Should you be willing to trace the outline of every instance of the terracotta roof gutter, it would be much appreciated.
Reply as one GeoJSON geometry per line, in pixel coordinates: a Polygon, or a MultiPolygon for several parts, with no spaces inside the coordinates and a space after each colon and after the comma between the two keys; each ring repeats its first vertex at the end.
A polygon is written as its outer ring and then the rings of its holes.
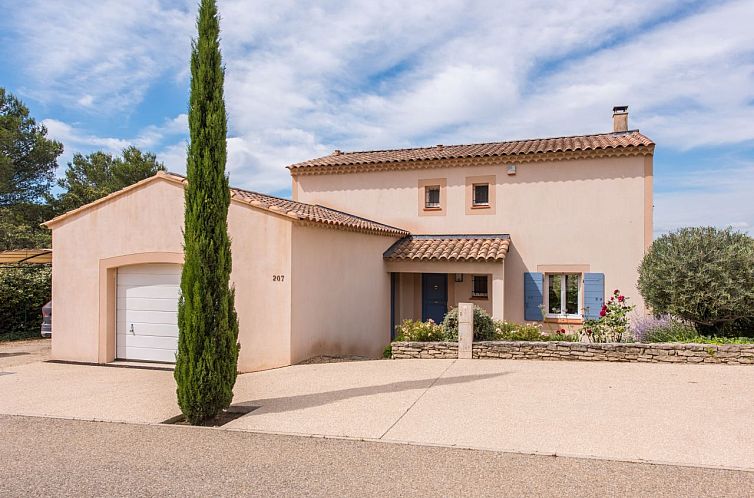
{"type": "Polygon", "coordinates": [[[440,167],[446,165],[458,165],[451,160],[492,160],[500,158],[518,163],[583,158],[640,155],[653,155],[655,143],[637,130],[598,134],[461,145],[439,145],[432,147],[351,152],[338,151],[330,155],[287,166],[292,175],[305,174],[347,173],[364,171],[440,167]]]}

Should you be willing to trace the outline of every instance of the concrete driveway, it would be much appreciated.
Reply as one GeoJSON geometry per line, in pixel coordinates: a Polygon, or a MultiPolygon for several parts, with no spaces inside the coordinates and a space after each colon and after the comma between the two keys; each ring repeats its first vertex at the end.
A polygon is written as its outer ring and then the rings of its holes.
{"type": "Polygon", "coordinates": [[[40,339],[34,339],[4,342],[0,342],[0,368],[21,365],[46,360],[50,357],[51,339],[40,339]]]}
{"type": "MultiPolygon", "coordinates": [[[[224,427],[235,430],[350,438],[507,451],[754,470],[754,368],[746,366],[586,363],[486,360],[403,360],[302,365],[238,376],[234,403],[261,407],[224,427]]],[[[34,363],[6,369],[11,375],[0,375],[0,413],[147,423],[157,423],[178,413],[172,372],[46,363],[34,363]]]]}

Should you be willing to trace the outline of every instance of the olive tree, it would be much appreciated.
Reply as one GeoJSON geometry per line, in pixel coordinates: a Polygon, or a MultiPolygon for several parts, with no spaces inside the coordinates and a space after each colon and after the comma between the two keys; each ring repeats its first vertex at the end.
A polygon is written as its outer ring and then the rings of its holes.
{"type": "Polygon", "coordinates": [[[721,229],[710,227],[688,227],[662,236],[654,241],[639,267],[638,288],[646,304],[657,314],[668,314],[692,322],[701,334],[736,335],[754,335],[754,239],[731,228],[721,229]]]}

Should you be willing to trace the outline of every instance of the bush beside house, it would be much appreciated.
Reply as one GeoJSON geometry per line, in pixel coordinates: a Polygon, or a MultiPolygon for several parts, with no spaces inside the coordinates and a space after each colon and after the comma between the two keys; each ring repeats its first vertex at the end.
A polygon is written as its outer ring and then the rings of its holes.
{"type": "Polygon", "coordinates": [[[638,287],[648,307],[657,315],[668,315],[693,327],[700,335],[732,337],[737,335],[754,337],[754,239],[748,235],[729,229],[719,229],[711,227],[693,227],[682,229],[660,237],[654,241],[639,267],[638,287]]]}

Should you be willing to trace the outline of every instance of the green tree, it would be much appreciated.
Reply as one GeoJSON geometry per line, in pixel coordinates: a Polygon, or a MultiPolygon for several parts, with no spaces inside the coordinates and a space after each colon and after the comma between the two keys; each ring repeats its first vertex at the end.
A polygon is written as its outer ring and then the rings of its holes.
{"type": "Polygon", "coordinates": [[[51,265],[28,265],[6,266],[0,265],[0,341],[19,339],[30,337],[39,337],[41,321],[41,308],[51,297],[51,265]]]}
{"type": "Polygon", "coordinates": [[[58,142],[47,138],[47,129],[30,116],[29,109],[18,99],[0,86],[0,250],[19,248],[50,247],[50,239],[48,231],[40,227],[40,223],[49,218],[51,213],[44,201],[52,185],[58,156],[63,152],[63,146],[58,142]]]}
{"type": "Polygon", "coordinates": [[[702,335],[754,335],[754,239],[731,229],[719,229],[712,227],[690,227],[660,237],[654,241],[639,267],[638,287],[645,302],[655,314],[668,314],[692,323],[702,335]]]}
{"type": "Polygon", "coordinates": [[[52,201],[55,211],[59,214],[82,206],[151,176],[157,172],[166,170],[164,165],[156,159],[155,154],[143,152],[134,146],[129,146],[122,151],[122,158],[100,151],[94,152],[85,156],[77,153],[67,167],[64,178],[59,179],[57,183],[64,191],[61,195],[52,201]]]}
{"type": "Polygon", "coordinates": [[[53,213],[48,204],[23,203],[7,208],[0,208],[0,251],[11,249],[46,248],[51,247],[51,238],[49,230],[41,226],[41,223],[53,217],[53,213]]]}
{"type": "Polygon", "coordinates": [[[184,262],[178,311],[179,338],[175,370],[178,404],[189,422],[196,425],[215,417],[231,404],[236,377],[239,346],[237,342],[238,326],[234,303],[234,290],[228,286],[232,263],[230,241],[227,229],[227,216],[230,199],[228,179],[225,173],[226,155],[226,115],[223,93],[224,75],[219,44],[219,20],[215,0],[201,0],[197,22],[198,38],[192,42],[189,117],[190,140],[187,156],[187,187],[185,191],[184,262]]]}
{"type": "Polygon", "coordinates": [[[7,207],[25,203],[36,203],[49,191],[52,184],[58,156],[63,152],[62,143],[46,138],[47,130],[45,126],[37,123],[29,114],[28,108],[17,98],[0,86],[0,207],[7,207]]]}

